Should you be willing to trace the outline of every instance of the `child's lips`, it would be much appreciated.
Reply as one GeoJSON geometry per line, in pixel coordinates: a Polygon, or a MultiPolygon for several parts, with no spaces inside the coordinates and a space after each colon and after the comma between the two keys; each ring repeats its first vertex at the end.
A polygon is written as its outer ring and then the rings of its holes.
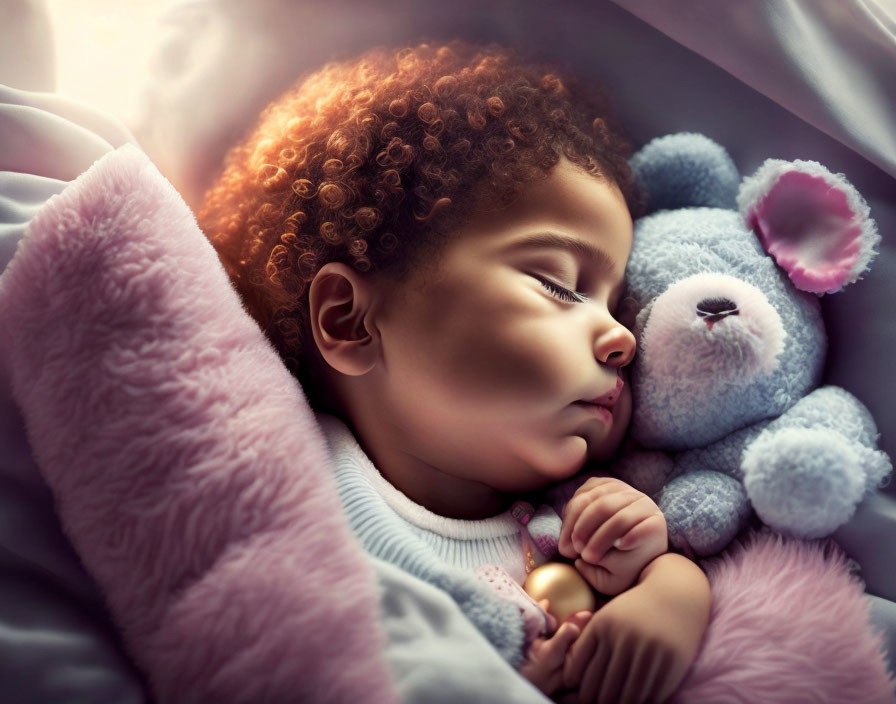
{"type": "Polygon", "coordinates": [[[606,424],[612,423],[613,419],[613,411],[612,406],[608,406],[585,401],[576,401],[573,405],[577,406],[594,415],[606,424]]]}
{"type": "Polygon", "coordinates": [[[589,404],[602,407],[611,410],[621,396],[621,392],[624,386],[624,382],[621,376],[617,376],[616,384],[614,388],[607,392],[593,399],[579,402],[585,404],[589,404]]]}
{"type": "Polygon", "coordinates": [[[624,386],[624,382],[621,376],[617,376],[616,383],[614,388],[590,400],[581,400],[574,402],[574,405],[581,408],[600,420],[607,425],[613,424],[613,409],[620,397],[624,386]]]}

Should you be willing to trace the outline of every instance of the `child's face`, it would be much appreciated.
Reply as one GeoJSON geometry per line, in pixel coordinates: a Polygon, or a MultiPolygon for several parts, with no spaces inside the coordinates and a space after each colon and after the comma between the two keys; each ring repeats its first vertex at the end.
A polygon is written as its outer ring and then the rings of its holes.
{"type": "Polygon", "coordinates": [[[617,371],[633,358],[635,342],[631,333],[613,318],[632,244],[632,221],[619,188],[562,160],[544,180],[525,185],[518,201],[506,211],[476,216],[448,240],[435,269],[419,270],[387,296],[377,321],[382,343],[382,364],[378,366],[381,417],[373,424],[394,437],[378,444],[450,477],[484,484],[501,492],[529,491],[574,474],[587,459],[607,459],[618,446],[629,421],[631,407],[627,384],[610,413],[584,402],[601,397],[617,387],[617,371]]]}

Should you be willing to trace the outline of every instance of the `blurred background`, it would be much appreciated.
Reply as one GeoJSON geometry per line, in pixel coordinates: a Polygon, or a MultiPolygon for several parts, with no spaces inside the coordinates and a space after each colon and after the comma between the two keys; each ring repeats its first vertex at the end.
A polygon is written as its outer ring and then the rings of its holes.
{"type": "Polygon", "coordinates": [[[158,30],[158,23],[166,8],[172,4],[170,0],[46,0],[46,7],[50,22],[56,59],[56,92],[94,106],[121,119],[128,125],[134,121],[140,87],[147,72],[149,59],[158,30]]]}
{"type": "Polygon", "coordinates": [[[160,20],[172,0],[131,0],[124,2],[112,0],[0,0],[0,15],[7,27],[16,30],[2,32],[3,40],[0,44],[0,83],[37,90],[52,91],[90,105],[117,117],[126,123],[131,123],[135,116],[140,88],[147,73],[148,63],[160,20]]]}

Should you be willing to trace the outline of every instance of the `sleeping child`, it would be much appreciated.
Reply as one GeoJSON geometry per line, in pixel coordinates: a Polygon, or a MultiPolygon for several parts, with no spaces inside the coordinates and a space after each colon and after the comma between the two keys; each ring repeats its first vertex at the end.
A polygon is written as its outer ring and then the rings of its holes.
{"type": "MultiPolygon", "coordinates": [[[[248,308],[299,380],[317,412],[337,465],[351,465],[372,498],[350,509],[373,518],[386,509],[398,531],[422,540],[438,561],[473,572],[487,564],[521,584],[530,565],[514,500],[533,496],[578,474],[586,464],[611,461],[626,430],[632,408],[624,371],[636,351],[633,334],[613,318],[621,294],[638,195],[627,164],[626,145],[615,130],[601,94],[577,92],[570,81],[499,48],[455,44],[372,51],[358,59],[329,65],[303,80],[266,109],[256,130],[230,153],[225,171],[207,195],[199,220],[248,308]]],[[[570,701],[627,702],[662,701],[675,690],[694,658],[710,614],[708,580],[694,563],[667,550],[666,524],[658,508],[646,495],[609,476],[593,476],[580,486],[563,510],[556,546],[596,591],[612,598],[596,611],[579,611],[560,623],[544,616],[528,644],[520,672],[549,696],[570,701]]]]}

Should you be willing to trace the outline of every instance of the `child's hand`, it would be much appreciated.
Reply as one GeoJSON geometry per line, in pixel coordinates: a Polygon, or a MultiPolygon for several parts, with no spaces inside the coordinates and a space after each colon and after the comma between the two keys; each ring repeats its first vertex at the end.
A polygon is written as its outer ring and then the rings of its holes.
{"type": "Polygon", "coordinates": [[[576,567],[594,589],[603,594],[610,595],[618,594],[635,582],[642,569],[656,557],[668,550],[667,526],[662,512],[648,496],[618,479],[610,477],[592,477],[581,486],[565,508],[558,548],[561,555],[575,559],[576,567]]]}
{"type": "MultiPolygon", "coordinates": [[[[527,660],[520,669],[521,674],[547,696],[551,696],[561,688],[563,683],[564,662],[570,647],[582,631],[583,626],[591,616],[591,612],[578,612],[563,622],[553,635],[546,638],[540,637],[533,642],[527,654],[527,660]]],[[[539,601],[539,606],[547,613],[549,602],[545,599],[539,601]]],[[[551,631],[556,627],[556,622],[550,615],[551,631]]]]}
{"type": "Polygon", "coordinates": [[[709,616],[711,600],[708,582],[698,567],[681,556],[669,553],[660,557],[646,569],[652,572],[635,586],[612,599],[591,617],[570,649],[564,668],[564,686],[577,692],[577,702],[603,704],[635,704],[663,702],[676,690],[696,656],[709,616]]]}

